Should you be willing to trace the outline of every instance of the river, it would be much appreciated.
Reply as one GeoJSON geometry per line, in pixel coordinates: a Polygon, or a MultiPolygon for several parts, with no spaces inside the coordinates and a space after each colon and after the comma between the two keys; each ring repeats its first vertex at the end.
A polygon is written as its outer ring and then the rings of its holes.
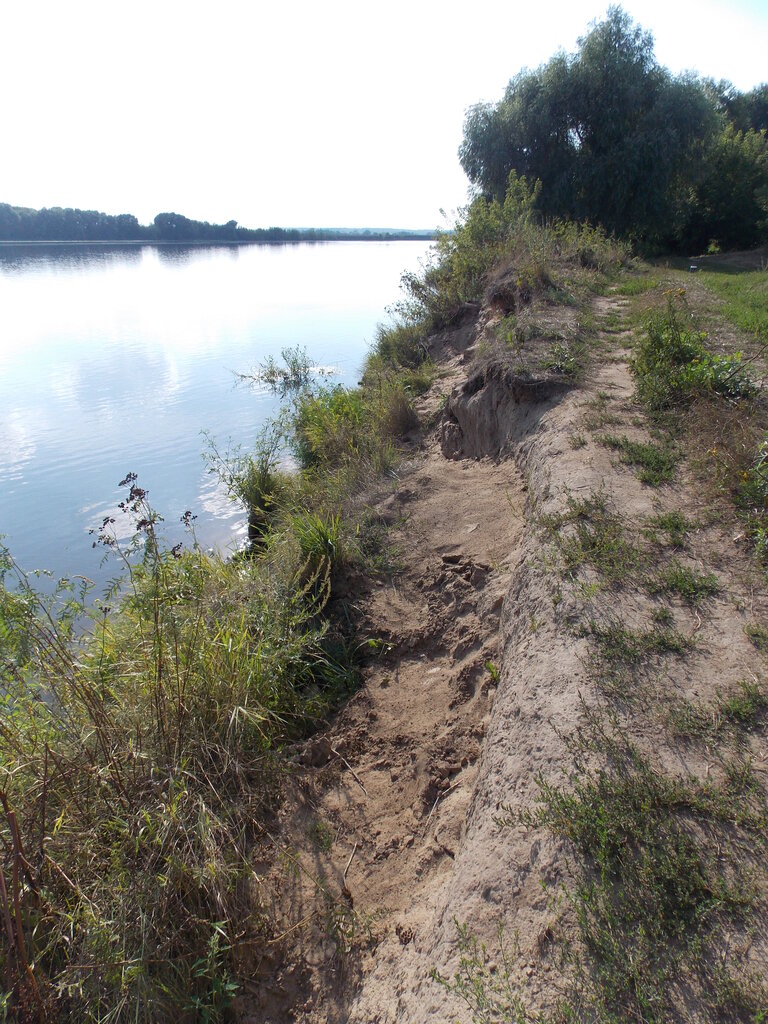
{"type": "Polygon", "coordinates": [[[89,532],[114,514],[118,531],[126,528],[116,506],[125,495],[117,483],[132,471],[164,519],[162,531],[169,544],[182,538],[181,514],[193,511],[198,542],[224,550],[243,542],[245,514],[225,495],[203,459],[206,432],[221,449],[252,444],[266,418],[275,412],[275,398],[236,385],[235,373],[248,371],[287,346],[303,345],[312,363],[335,368],[335,380],[353,384],[387,306],[398,300],[400,273],[417,268],[428,247],[424,242],[337,242],[281,246],[73,245],[0,245],[0,532],[16,560],[26,570],[47,569],[55,578],[82,575],[94,581],[99,592],[116,569],[104,564],[89,532]]]}

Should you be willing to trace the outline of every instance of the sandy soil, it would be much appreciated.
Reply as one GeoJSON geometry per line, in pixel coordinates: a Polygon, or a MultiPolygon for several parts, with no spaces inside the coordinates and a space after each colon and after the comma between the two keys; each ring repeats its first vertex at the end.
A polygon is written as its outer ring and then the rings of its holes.
{"type": "MultiPolygon", "coordinates": [[[[277,976],[259,1013],[271,1010],[273,1020],[294,1019],[308,1022],[355,1019],[350,1004],[362,981],[383,960],[397,959],[409,945],[422,945],[431,930],[437,899],[452,875],[476,781],[480,755],[495,696],[500,660],[500,612],[519,553],[525,490],[513,460],[446,460],[436,431],[406,469],[395,491],[377,502],[377,511],[389,524],[390,551],[399,568],[391,580],[372,585],[357,600],[372,633],[383,642],[382,655],[366,668],[365,684],[326,732],[313,738],[302,755],[302,784],[282,809],[282,841],[293,835],[297,850],[308,835],[321,838],[292,880],[280,882],[282,914],[301,925],[300,970],[293,949],[290,968],[277,976]],[[342,905],[316,914],[319,879],[342,905]],[[329,919],[335,914],[352,933],[348,953],[329,919]]],[[[458,357],[447,368],[424,408],[435,405],[457,378],[458,357]]]]}

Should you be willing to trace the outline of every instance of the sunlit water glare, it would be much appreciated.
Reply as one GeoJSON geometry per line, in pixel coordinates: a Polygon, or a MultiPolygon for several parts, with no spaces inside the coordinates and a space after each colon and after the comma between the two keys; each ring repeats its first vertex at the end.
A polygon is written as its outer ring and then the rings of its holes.
{"type": "MultiPolygon", "coordinates": [[[[313,363],[336,370],[334,380],[353,384],[387,306],[398,300],[400,273],[417,267],[428,246],[417,242],[352,242],[289,246],[189,247],[169,246],[0,246],[0,534],[24,569],[47,569],[56,577],[83,574],[102,587],[115,566],[100,566],[102,551],[93,549],[89,530],[98,527],[125,495],[116,485],[130,470],[164,518],[162,532],[170,544],[184,537],[180,516],[188,509],[198,516],[194,526],[200,543],[225,549],[242,541],[246,520],[208,471],[202,456],[207,431],[221,449],[252,444],[266,418],[277,410],[274,397],[235,386],[235,371],[246,372],[287,346],[303,345],[313,363]]],[[[116,515],[118,532],[129,533],[129,524],[116,515]]]]}

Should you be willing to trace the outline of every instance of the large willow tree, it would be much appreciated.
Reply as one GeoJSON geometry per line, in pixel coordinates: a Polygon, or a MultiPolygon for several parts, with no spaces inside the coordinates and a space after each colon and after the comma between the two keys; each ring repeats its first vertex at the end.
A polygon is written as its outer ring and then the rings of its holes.
{"type": "Polygon", "coordinates": [[[545,215],[592,221],[619,235],[648,239],[668,238],[671,226],[683,222],[688,215],[686,184],[704,143],[718,128],[718,114],[703,84],[689,76],[674,77],[654,57],[652,36],[634,23],[620,7],[610,7],[606,18],[581,39],[576,54],[559,53],[537,70],[524,70],[511,80],[500,103],[476,105],[468,111],[460,153],[461,162],[471,182],[484,194],[502,197],[510,170],[542,183],[540,207],[545,215]]]}

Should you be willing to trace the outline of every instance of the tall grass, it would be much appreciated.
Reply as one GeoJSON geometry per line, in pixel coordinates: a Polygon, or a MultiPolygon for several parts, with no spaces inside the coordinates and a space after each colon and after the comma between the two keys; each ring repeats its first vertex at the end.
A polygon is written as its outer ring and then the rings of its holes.
{"type": "Polygon", "coordinates": [[[708,348],[706,334],[696,330],[680,293],[668,296],[665,308],[651,315],[645,332],[638,344],[633,364],[637,396],[659,423],[671,430],[686,429],[695,460],[700,465],[702,478],[729,496],[744,519],[760,559],[768,563],[768,418],[764,397],[756,373],[757,362],[753,360],[749,369],[738,352],[728,355],[713,354],[708,348]]]}
{"type": "Polygon", "coordinates": [[[731,273],[720,273],[706,272],[702,276],[706,284],[724,300],[723,314],[738,327],[755,338],[764,346],[768,341],[768,265],[761,270],[751,272],[731,273]]]}
{"type": "Polygon", "coordinates": [[[7,941],[0,945],[0,971],[20,1019],[124,1020],[220,1020],[234,994],[242,956],[251,954],[265,924],[259,878],[252,869],[254,850],[264,839],[264,812],[276,795],[282,746],[312,728],[354,673],[322,612],[328,594],[323,560],[308,568],[305,554],[284,546],[279,557],[225,561],[196,547],[165,549],[158,535],[158,517],[133,479],[123,508],[136,527],[135,543],[124,549],[105,524],[100,540],[128,569],[109,603],[87,609],[86,596],[64,587],[45,600],[4,551],[0,595],[0,842],[0,916],[7,941]],[[90,618],[90,628],[77,635],[75,623],[90,618]]]}

